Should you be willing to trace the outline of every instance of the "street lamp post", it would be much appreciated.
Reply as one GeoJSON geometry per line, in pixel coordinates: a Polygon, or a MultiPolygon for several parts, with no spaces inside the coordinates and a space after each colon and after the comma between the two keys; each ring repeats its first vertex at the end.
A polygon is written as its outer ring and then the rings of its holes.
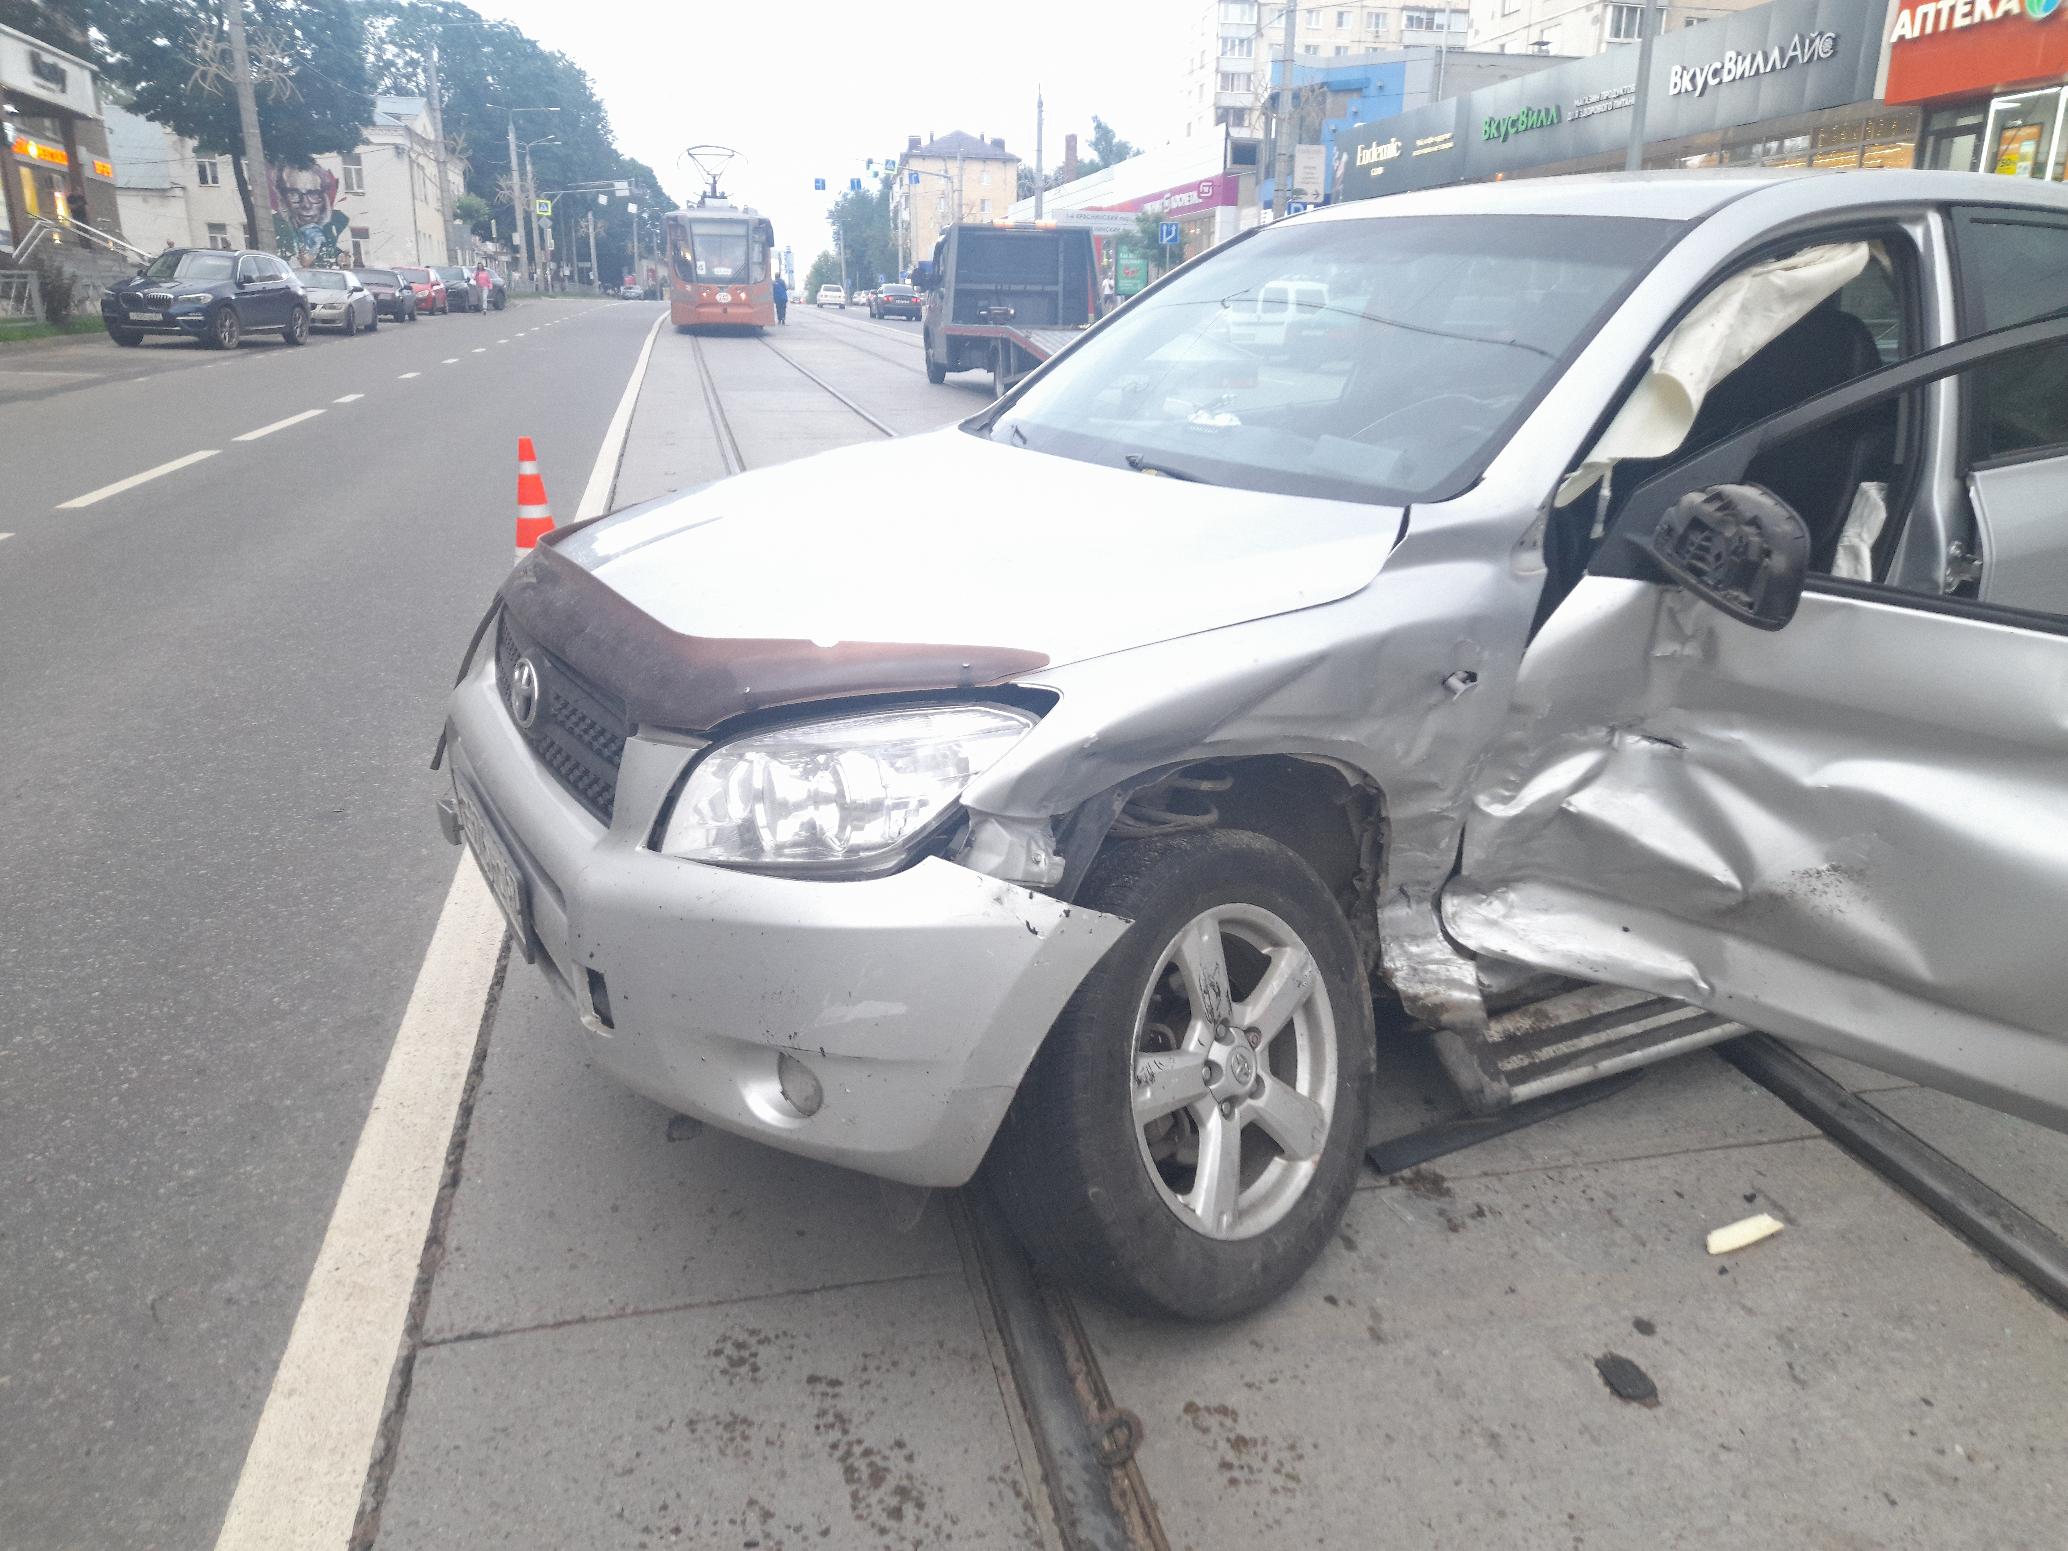
{"type": "MultiPolygon", "coordinates": [[[[550,231],[540,235],[535,205],[536,193],[527,193],[526,216],[533,224],[534,249],[541,257],[541,272],[546,282],[544,289],[551,289],[550,264],[546,262],[546,246],[541,236],[550,237],[550,231]]],[[[524,188],[529,191],[536,191],[536,182],[532,166],[531,149],[538,144],[558,144],[557,136],[546,136],[527,143],[523,146],[524,188]]],[[[539,279],[534,277],[534,289],[540,288],[539,279]]]]}
{"type": "MultiPolygon", "coordinates": [[[[503,105],[490,105],[503,108],[507,116],[506,125],[511,183],[513,187],[513,221],[522,271],[530,278],[532,271],[532,244],[528,241],[530,212],[522,163],[515,131],[515,116],[520,113],[533,112],[557,113],[561,110],[556,106],[530,107],[503,105]]],[[[537,281],[533,277],[532,283],[535,290],[537,281]]]]}

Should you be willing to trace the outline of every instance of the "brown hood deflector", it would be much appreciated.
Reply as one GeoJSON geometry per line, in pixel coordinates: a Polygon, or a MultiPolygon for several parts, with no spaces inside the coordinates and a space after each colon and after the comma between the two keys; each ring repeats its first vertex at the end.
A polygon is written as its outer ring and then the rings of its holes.
{"type": "Polygon", "coordinates": [[[1046,654],[1014,648],[923,643],[843,642],[823,646],[801,639],[708,637],[678,633],[644,612],[592,573],[543,545],[512,573],[500,594],[518,633],[557,655],[578,674],[621,699],[633,721],[687,731],[706,731],[745,712],[848,696],[998,686],[1049,664],[1046,654]]]}

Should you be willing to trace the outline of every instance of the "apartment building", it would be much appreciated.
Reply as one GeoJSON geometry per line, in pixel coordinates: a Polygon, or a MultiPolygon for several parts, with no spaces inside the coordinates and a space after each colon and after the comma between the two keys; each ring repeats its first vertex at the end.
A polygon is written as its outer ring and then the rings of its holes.
{"type": "MultiPolygon", "coordinates": [[[[1179,138],[1214,138],[1225,133],[1252,137],[1260,130],[1272,77],[1271,62],[1284,55],[1287,7],[1272,0],[1196,0],[1183,34],[1187,51],[1180,77],[1179,138]]],[[[1375,52],[1417,46],[1463,47],[1470,33],[1470,15],[1464,4],[1385,4],[1292,5],[1293,59],[1298,65],[1319,66],[1375,52]]]]}
{"type": "MultiPolygon", "coordinates": [[[[380,96],[361,145],[354,152],[318,156],[311,167],[273,167],[261,191],[272,216],[271,246],[303,263],[323,261],[359,266],[447,263],[450,251],[442,228],[436,149],[427,101],[420,97],[380,96]]],[[[117,199],[127,240],[148,252],[167,246],[240,247],[245,240],[242,206],[230,157],[201,152],[196,143],[113,105],[107,117],[117,199]]],[[[446,210],[463,190],[463,163],[448,155],[446,210]]],[[[454,234],[458,250],[472,245],[462,232],[454,234]]]]}
{"type": "Polygon", "coordinates": [[[1590,57],[1640,39],[1646,9],[1658,11],[1660,32],[1677,31],[1716,17],[1754,8],[1765,0],[1705,0],[1701,3],[1673,3],[1649,6],[1634,0],[1471,0],[1469,47],[1477,51],[1590,57]]]}
{"type": "Polygon", "coordinates": [[[1017,197],[1017,173],[1022,158],[1006,149],[1004,139],[955,131],[938,137],[910,135],[899,162],[893,192],[893,214],[908,260],[928,258],[941,232],[958,220],[1001,220],[1017,197]]]}

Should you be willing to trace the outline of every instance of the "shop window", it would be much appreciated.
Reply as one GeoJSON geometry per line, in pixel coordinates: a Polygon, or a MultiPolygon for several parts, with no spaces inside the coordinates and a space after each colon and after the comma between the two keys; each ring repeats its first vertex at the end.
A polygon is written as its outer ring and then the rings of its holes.
{"type": "Polygon", "coordinates": [[[2063,93],[2059,88],[1996,99],[1990,107],[1982,171],[2003,175],[2036,178],[2060,177],[2061,149],[2054,144],[2063,93]]]}
{"type": "Polygon", "coordinates": [[[227,250],[233,248],[227,224],[211,222],[206,224],[207,245],[212,249],[227,250]]]}
{"type": "Polygon", "coordinates": [[[347,194],[363,195],[365,191],[364,172],[360,156],[356,152],[341,156],[342,170],[342,191],[347,194]]]}
{"type": "Polygon", "coordinates": [[[201,186],[218,186],[221,181],[221,169],[218,159],[205,157],[197,158],[196,165],[197,183],[201,186]]]}

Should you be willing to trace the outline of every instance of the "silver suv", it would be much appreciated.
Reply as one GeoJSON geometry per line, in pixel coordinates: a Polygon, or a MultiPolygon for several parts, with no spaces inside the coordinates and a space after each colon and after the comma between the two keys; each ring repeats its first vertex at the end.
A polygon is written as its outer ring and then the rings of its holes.
{"type": "Polygon", "coordinates": [[[1254,231],[1179,269],[962,427],[808,459],[666,499],[555,536],[502,589],[491,644],[451,697],[448,833],[473,845],[528,959],[569,1002],[597,1063],[656,1100],[775,1146],[920,1185],[959,1185],[982,1168],[1026,1244],[1045,1263],[1134,1307],[1212,1319],[1259,1306],[1295,1279],[1331,1234],[1359,1169],[1372,1104],[1375,984],[1419,1022],[1468,1100],[1486,1111],[1758,1027],[2058,1124],[2068,1121],[2068,961],[2053,940],[2068,911],[2068,314],[2068,190],[1996,177],[1880,171],[1861,175],[1706,174],[1520,181],[1374,200],[1254,231]]]}

